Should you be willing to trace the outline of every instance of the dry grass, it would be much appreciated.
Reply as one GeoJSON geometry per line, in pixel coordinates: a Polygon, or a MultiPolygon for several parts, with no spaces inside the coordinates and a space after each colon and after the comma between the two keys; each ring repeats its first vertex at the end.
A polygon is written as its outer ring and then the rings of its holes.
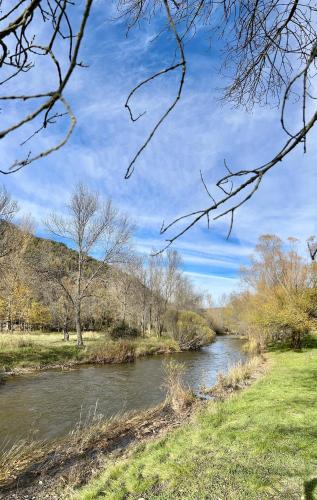
{"type": "Polygon", "coordinates": [[[6,351],[19,349],[29,347],[33,347],[34,345],[34,340],[26,335],[22,335],[22,334],[18,336],[16,335],[12,336],[0,334],[0,350],[3,351],[7,350],[6,351]]]}
{"type": "Polygon", "coordinates": [[[133,342],[128,340],[120,340],[116,341],[108,341],[105,343],[101,343],[95,346],[91,352],[89,353],[88,360],[91,363],[101,364],[112,363],[117,363],[130,362],[134,361],[135,357],[135,346],[133,342]]]}
{"type": "Polygon", "coordinates": [[[185,368],[184,364],[179,363],[174,360],[166,361],[164,367],[166,376],[165,386],[167,390],[167,394],[166,399],[167,403],[171,405],[172,409],[176,412],[181,412],[187,407],[194,402],[195,397],[192,391],[189,387],[185,385],[184,380],[184,376],[185,368]]]}
{"type": "Polygon", "coordinates": [[[131,445],[133,447],[153,438],[156,434],[165,434],[168,429],[177,426],[189,416],[191,409],[178,414],[174,411],[164,402],[157,406],[141,412],[131,412],[113,417],[105,420],[97,413],[97,405],[85,419],[80,416],[77,423],[67,437],[62,440],[49,443],[19,441],[8,450],[0,454],[0,490],[15,494],[17,482],[19,485],[19,498],[41,498],[47,493],[54,495],[54,498],[68,498],[78,487],[83,485],[104,467],[106,457],[111,453],[120,454],[131,445]]]}
{"type": "Polygon", "coordinates": [[[7,448],[7,443],[3,443],[2,448],[0,448],[0,484],[5,482],[9,479],[14,479],[18,474],[18,473],[24,469],[26,465],[42,456],[44,442],[40,443],[31,437],[26,439],[18,441],[11,446],[7,448]]]}
{"type": "Polygon", "coordinates": [[[243,348],[245,352],[246,352],[254,356],[260,355],[262,353],[266,350],[266,344],[265,339],[262,338],[264,337],[256,336],[252,337],[252,335],[245,344],[243,348]]]}
{"type": "Polygon", "coordinates": [[[166,337],[159,337],[161,338],[153,337],[144,337],[146,338],[141,338],[136,341],[136,357],[140,357],[148,355],[161,354],[166,354],[180,351],[180,347],[178,342],[172,338],[166,337]]]}
{"type": "Polygon", "coordinates": [[[207,393],[215,395],[220,395],[224,393],[232,392],[240,389],[249,384],[252,377],[255,376],[258,371],[263,365],[263,357],[259,356],[255,356],[243,363],[240,361],[231,368],[227,374],[220,373],[217,377],[215,386],[209,390],[204,391],[207,393]]]}
{"type": "Polygon", "coordinates": [[[110,419],[106,421],[102,414],[98,413],[98,405],[96,401],[94,408],[90,408],[88,414],[83,418],[81,412],[79,418],[73,429],[72,429],[67,437],[67,447],[69,451],[83,452],[87,447],[96,437],[102,431],[104,432],[106,427],[110,424],[110,419]]]}

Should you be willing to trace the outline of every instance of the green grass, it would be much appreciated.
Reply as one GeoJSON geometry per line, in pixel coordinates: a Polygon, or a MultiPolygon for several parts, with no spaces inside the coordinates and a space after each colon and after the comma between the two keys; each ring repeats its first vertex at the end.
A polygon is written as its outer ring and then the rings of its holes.
{"type": "Polygon", "coordinates": [[[269,353],[269,372],[250,387],[224,402],[210,403],[193,421],[170,434],[165,438],[139,448],[128,459],[108,464],[104,472],[73,497],[78,500],[142,498],[151,499],[233,499],[303,499],[310,500],[317,497],[317,349],[306,348],[301,352],[282,351],[269,353]]]}
{"type": "Polygon", "coordinates": [[[79,350],[76,345],[76,334],[70,333],[70,342],[64,342],[63,337],[61,333],[16,333],[8,334],[0,333],[0,372],[10,371],[20,369],[39,369],[46,366],[63,365],[74,363],[86,362],[88,363],[99,356],[105,362],[117,362],[124,361],[126,351],[132,352],[134,357],[139,357],[143,355],[175,351],[179,349],[178,343],[169,338],[142,338],[130,341],[112,341],[104,333],[88,332],[83,333],[85,347],[79,350]]]}
{"type": "MultiPolygon", "coordinates": [[[[75,335],[71,335],[71,340],[68,344],[62,341],[62,334],[51,333],[27,334],[18,333],[6,334],[1,333],[0,336],[0,371],[9,371],[18,368],[38,368],[47,365],[61,364],[77,360],[84,354],[76,348],[76,339],[75,335]]],[[[86,342],[91,342],[85,334],[86,342]]]]}

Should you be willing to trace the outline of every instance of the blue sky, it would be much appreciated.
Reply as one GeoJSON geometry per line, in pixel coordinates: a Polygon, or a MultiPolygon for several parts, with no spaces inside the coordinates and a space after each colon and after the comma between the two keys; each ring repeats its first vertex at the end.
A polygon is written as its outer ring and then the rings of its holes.
{"type": "MultiPolygon", "coordinates": [[[[130,160],[155,122],[177,92],[177,74],[163,77],[143,89],[133,101],[135,112],[147,111],[145,116],[136,123],[131,122],[124,107],[125,99],[135,84],[172,62],[175,48],[173,40],[167,37],[151,41],[160,26],[147,24],[125,36],[125,25],[121,22],[108,22],[112,11],[97,0],[89,24],[80,58],[89,65],[89,69],[77,69],[67,93],[78,121],[76,130],[67,146],[57,153],[13,175],[0,179],[19,202],[22,213],[31,214],[35,220],[37,233],[43,235],[42,219],[53,209],[61,212],[75,183],[81,180],[94,189],[98,189],[104,197],[111,197],[116,206],[131,216],[137,226],[135,244],[138,251],[148,253],[154,248],[161,248],[164,243],[158,232],[164,219],[167,223],[182,214],[205,207],[210,203],[200,181],[200,168],[211,188],[223,170],[224,157],[233,169],[256,166],[268,160],[281,146],[286,137],[280,130],[278,109],[273,108],[256,107],[251,114],[220,104],[218,100],[221,94],[217,89],[225,84],[219,70],[221,57],[216,40],[210,40],[210,34],[205,30],[200,31],[195,40],[187,45],[188,75],[182,100],[161,128],[138,162],[133,177],[124,181],[124,173],[130,160]]],[[[239,266],[246,263],[260,234],[275,233],[284,239],[291,235],[300,239],[304,252],[306,237],[317,233],[316,207],[317,181],[316,160],[317,156],[316,137],[314,131],[308,143],[308,154],[299,149],[266,178],[259,193],[237,213],[231,239],[226,241],[228,221],[221,220],[208,230],[204,221],[173,245],[182,255],[184,272],[192,279],[196,286],[211,293],[215,300],[238,287],[239,266]]],[[[16,146],[12,141],[0,144],[2,163],[16,159],[16,146]]],[[[59,127],[38,138],[39,145],[47,144],[61,133],[59,127]]],[[[43,71],[40,76],[30,78],[30,86],[46,85],[49,74],[43,71]]],[[[19,111],[11,108],[12,118],[19,111]]]]}

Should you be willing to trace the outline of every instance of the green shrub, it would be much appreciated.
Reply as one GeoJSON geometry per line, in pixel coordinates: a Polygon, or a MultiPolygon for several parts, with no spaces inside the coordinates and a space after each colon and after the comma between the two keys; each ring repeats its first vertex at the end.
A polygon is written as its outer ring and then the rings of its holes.
{"type": "Polygon", "coordinates": [[[189,311],[181,311],[179,314],[177,324],[177,339],[183,349],[187,347],[189,349],[196,349],[203,345],[210,343],[215,338],[215,334],[208,325],[207,321],[201,316],[196,313],[189,311]]]}
{"type": "Polygon", "coordinates": [[[110,335],[112,339],[117,340],[115,339],[130,338],[134,338],[139,337],[140,333],[138,329],[134,327],[131,327],[128,325],[123,321],[113,327],[110,331],[110,335]]]}

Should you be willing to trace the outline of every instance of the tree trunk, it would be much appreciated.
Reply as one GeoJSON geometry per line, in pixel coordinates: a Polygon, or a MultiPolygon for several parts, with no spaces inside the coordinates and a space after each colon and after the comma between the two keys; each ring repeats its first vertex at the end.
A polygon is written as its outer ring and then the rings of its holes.
{"type": "Polygon", "coordinates": [[[77,345],[78,347],[82,347],[84,345],[82,336],[82,332],[81,317],[80,303],[77,303],[75,307],[75,320],[77,336],[77,345]]]}
{"type": "Polygon", "coordinates": [[[66,324],[65,327],[63,329],[63,333],[64,341],[67,342],[69,341],[69,334],[66,324]]]}
{"type": "Polygon", "coordinates": [[[151,335],[152,327],[152,308],[150,304],[149,312],[148,327],[148,334],[151,335]]]}
{"type": "Polygon", "coordinates": [[[67,342],[69,341],[68,323],[68,317],[66,316],[64,320],[63,327],[63,331],[64,341],[67,342]]]}
{"type": "Polygon", "coordinates": [[[300,349],[301,347],[302,341],[302,337],[300,333],[298,332],[293,332],[292,337],[291,344],[292,342],[292,348],[295,349],[300,349]]]}

